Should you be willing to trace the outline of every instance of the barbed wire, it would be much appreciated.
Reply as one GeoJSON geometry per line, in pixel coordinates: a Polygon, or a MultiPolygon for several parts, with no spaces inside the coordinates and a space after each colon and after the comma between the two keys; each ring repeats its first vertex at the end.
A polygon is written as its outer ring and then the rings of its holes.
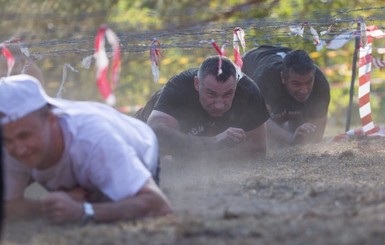
{"type": "MultiPolygon", "coordinates": [[[[202,49],[211,48],[210,43],[205,41],[214,39],[221,43],[227,40],[232,40],[232,29],[238,26],[242,27],[245,31],[246,35],[245,39],[247,43],[255,46],[262,44],[274,42],[284,45],[290,45],[298,41],[298,37],[294,38],[289,28],[292,25],[308,25],[312,26],[319,32],[324,31],[328,31],[327,35],[321,36],[326,43],[342,32],[356,32],[356,23],[360,18],[364,21],[370,24],[376,24],[379,29],[384,29],[383,21],[385,20],[384,12],[385,7],[370,7],[354,9],[337,9],[333,10],[334,14],[329,17],[322,17],[315,19],[299,19],[293,16],[288,18],[284,21],[272,18],[254,19],[245,19],[234,22],[222,22],[208,23],[204,26],[193,26],[180,29],[167,29],[147,31],[138,31],[128,30],[124,27],[124,23],[110,23],[121,41],[121,51],[128,53],[147,52],[150,46],[151,40],[156,37],[162,44],[162,49],[202,49]],[[356,13],[365,13],[370,11],[370,15],[362,17],[358,14],[355,16],[349,16],[349,14],[356,13]]],[[[56,32],[61,33],[62,38],[51,38],[52,34],[33,33],[33,38],[28,37],[28,33],[24,35],[24,45],[29,48],[34,49],[33,56],[38,59],[42,59],[46,57],[61,57],[67,54],[77,54],[85,56],[94,53],[94,34],[96,34],[97,27],[93,30],[83,30],[79,32],[66,33],[64,28],[57,27],[56,32]]],[[[65,19],[65,17],[47,13],[39,14],[28,14],[23,14],[23,21],[34,18],[43,18],[47,20],[53,19],[58,20],[65,19]]],[[[75,20],[83,20],[105,14],[105,10],[100,12],[84,13],[71,18],[75,20]]],[[[0,20],[6,17],[8,21],[18,21],[18,13],[9,13],[1,16],[0,20]]],[[[311,40],[310,34],[305,32],[304,40],[311,40]]],[[[315,15],[326,16],[325,12],[318,11],[315,15]]]]}

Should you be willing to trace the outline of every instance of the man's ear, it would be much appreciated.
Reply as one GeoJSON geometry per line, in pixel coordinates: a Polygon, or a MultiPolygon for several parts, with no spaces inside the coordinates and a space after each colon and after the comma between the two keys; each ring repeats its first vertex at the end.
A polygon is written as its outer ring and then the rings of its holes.
{"type": "Polygon", "coordinates": [[[198,91],[199,93],[199,80],[197,76],[194,76],[194,86],[197,92],[198,91]]]}

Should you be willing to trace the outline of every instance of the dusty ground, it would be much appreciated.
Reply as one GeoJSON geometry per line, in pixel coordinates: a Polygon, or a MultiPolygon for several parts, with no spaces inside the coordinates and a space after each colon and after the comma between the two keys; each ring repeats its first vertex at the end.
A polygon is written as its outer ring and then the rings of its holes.
{"type": "Polygon", "coordinates": [[[366,139],[335,143],[323,143],[302,148],[293,147],[271,154],[264,160],[256,162],[190,162],[178,163],[162,162],[161,186],[174,205],[175,214],[168,217],[110,224],[91,224],[86,226],[72,225],[59,226],[49,224],[42,220],[9,222],[3,234],[4,244],[21,244],[36,245],[53,244],[57,245],[74,244],[235,244],[385,244],[385,139],[366,139]]]}

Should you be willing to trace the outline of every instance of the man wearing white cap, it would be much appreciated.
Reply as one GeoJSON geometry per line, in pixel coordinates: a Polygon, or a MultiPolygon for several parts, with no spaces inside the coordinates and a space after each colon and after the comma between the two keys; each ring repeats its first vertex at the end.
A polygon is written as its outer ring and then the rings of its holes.
{"type": "Polygon", "coordinates": [[[37,79],[28,75],[17,75],[0,79],[0,121],[3,128],[3,135],[5,154],[5,205],[7,215],[24,217],[33,214],[42,215],[54,222],[85,221],[90,219],[103,222],[121,220],[153,215],[163,215],[172,211],[167,199],[155,183],[152,176],[156,176],[158,160],[158,147],[155,134],[147,125],[136,119],[126,116],[103,104],[94,102],[79,102],[55,99],[47,96],[37,79]],[[31,200],[24,197],[24,191],[31,181],[36,181],[48,190],[48,194],[41,200],[31,200]]]}

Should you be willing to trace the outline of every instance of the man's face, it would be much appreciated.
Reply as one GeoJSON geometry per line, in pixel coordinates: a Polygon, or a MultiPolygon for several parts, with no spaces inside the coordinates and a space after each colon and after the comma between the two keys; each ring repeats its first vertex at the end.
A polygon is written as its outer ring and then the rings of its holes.
{"type": "Polygon", "coordinates": [[[200,102],[203,108],[207,111],[210,116],[216,117],[220,117],[231,108],[237,85],[236,77],[230,77],[227,81],[223,82],[218,82],[214,75],[207,75],[201,82],[196,76],[194,85],[199,94],[200,102]]]}
{"type": "Polygon", "coordinates": [[[310,94],[312,91],[314,83],[314,72],[312,71],[308,73],[303,75],[290,71],[289,74],[288,78],[284,79],[286,78],[281,77],[283,85],[284,85],[289,93],[293,98],[299,102],[304,102],[309,98],[310,94]]]}
{"type": "Polygon", "coordinates": [[[51,122],[46,115],[44,118],[41,114],[32,113],[16,121],[8,123],[3,126],[3,135],[4,145],[8,153],[13,157],[24,164],[29,167],[41,169],[47,168],[48,159],[50,154],[51,136],[51,122]]]}

